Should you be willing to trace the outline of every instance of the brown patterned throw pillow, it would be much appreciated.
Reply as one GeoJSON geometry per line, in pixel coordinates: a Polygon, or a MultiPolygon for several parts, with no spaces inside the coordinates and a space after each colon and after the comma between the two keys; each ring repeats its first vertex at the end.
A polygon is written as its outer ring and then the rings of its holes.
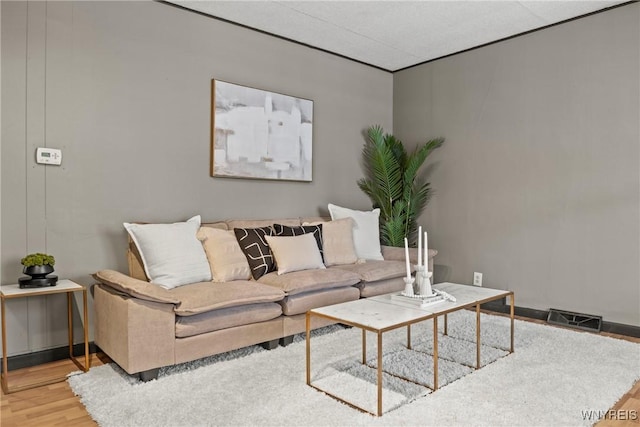
{"type": "Polygon", "coordinates": [[[234,228],[234,233],[242,250],[246,257],[250,267],[253,278],[256,280],[269,272],[276,271],[273,255],[265,238],[266,235],[270,236],[273,235],[273,229],[270,227],[263,227],[261,228],[234,228]]]}
{"type": "Polygon", "coordinates": [[[321,224],[300,226],[293,227],[280,224],[273,224],[274,232],[273,236],[298,236],[304,234],[313,234],[317,244],[321,256],[324,262],[323,245],[322,226],[321,224]]]}

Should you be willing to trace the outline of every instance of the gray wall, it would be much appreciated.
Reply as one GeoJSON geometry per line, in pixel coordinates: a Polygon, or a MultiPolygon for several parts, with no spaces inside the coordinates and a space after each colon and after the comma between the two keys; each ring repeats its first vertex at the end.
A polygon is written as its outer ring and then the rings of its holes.
{"type": "MultiPolygon", "coordinates": [[[[55,255],[57,275],[91,285],[90,273],[106,267],[126,272],[124,221],[179,221],[200,213],[205,221],[232,218],[271,218],[318,214],[330,202],[363,209],[371,205],[355,184],[362,174],[359,164],[363,129],[376,122],[392,130],[392,74],[163,4],[151,2],[2,2],[2,136],[1,283],[15,283],[21,275],[20,258],[30,252],[45,251],[55,255]],[[209,174],[210,86],[213,78],[314,100],[313,183],[303,183],[211,178],[209,174]],[[39,145],[63,149],[62,167],[35,165],[35,150],[39,145]]],[[[7,311],[9,326],[9,354],[18,354],[66,344],[66,327],[64,297],[10,300],[7,311]]]]}
{"type": "Polygon", "coordinates": [[[601,315],[608,321],[640,326],[640,56],[640,4],[636,3],[496,44],[419,66],[394,74],[394,132],[407,143],[415,143],[428,137],[445,136],[447,142],[430,157],[430,180],[437,193],[421,220],[430,232],[430,245],[440,250],[436,260],[436,280],[471,283],[474,271],[483,272],[485,286],[515,290],[516,305],[540,309],[558,308],[601,315]]]}

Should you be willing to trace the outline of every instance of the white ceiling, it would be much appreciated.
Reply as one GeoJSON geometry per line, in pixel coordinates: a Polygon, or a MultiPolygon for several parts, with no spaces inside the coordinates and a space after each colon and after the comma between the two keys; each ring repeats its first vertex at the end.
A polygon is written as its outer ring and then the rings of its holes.
{"type": "Polygon", "coordinates": [[[621,1],[401,1],[396,0],[378,1],[275,1],[271,0],[253,1],[177,1],[171,3],[337,54],[390,71],[397,70],[580,16],[625,2],[621,1]]]}

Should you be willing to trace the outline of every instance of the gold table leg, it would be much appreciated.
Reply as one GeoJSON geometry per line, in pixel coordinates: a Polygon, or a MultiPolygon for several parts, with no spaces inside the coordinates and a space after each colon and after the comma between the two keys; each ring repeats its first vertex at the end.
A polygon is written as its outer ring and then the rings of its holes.
{"type": "Polygon", "coordinates": [[[2,339],[2,347],[3,351],[2,360],[2,372],[1,383],[2,389],[5,394],[9,394],[7,380],[8,372],[7,349],[6,337],[6,333],[5,312],[6,314],[5,299],[2,295],[1,302],[1,311],[2,309],[1,317],[2,339]]]}
{"type": "Polygon", "coordinates": [[[73,349],[73,326],[72,303],[72,294],[73,293],[69,292],[66,294],[67,298],[67,315],[68,333],[68,337],[69,357],[73,359],[74,358],[73,349]]]}
{"type": "Polygon", "coordinates": [[[407,325],[407,349],[411,349],[411,325],[407,325]]]}
{"type": "Polygon", "coordinates": [[[480,338],[480,304],[476,304],[476,336],[477,346],[476,369],[480,369],[480,345],[481,347],[480,338]]]}
{"type": "Polygon", "coordinates": [[[511,301],[510,312],[511,332],[510,351],[512,354],[514,351],[514,308],[515,304],[514,301],[514,293],[511,293],[510,298],[511,301]]]}
{"type": "Polygon", "coordinates": [[[382,416],[382,379],[383,381],[382,374],[382,332],[378,332],[378,345],[377,349],[378,357],[377,365],[378,363],[377,372],[378,402],[377,409],[377,416],[382,416]]]}
{"type": "Polygon", "coordinates": [[[438,328],[437,315],[433,319],[434,350],[433,354],[434,376],[434,391],[438,389],[438,328]]]}
{"type": "Polygon", "coordinates": [[[85,372],[87,372],[90,368],[89,341],[89,333],[88,324],[89,320],[88,315],[87,292],[87,288],[84,288],[83,293],[83,305],[84,323],[83,332],[84,330],[85,364],[85,372]]]}
{"type": "Polygon", "coordinates": [[[448,335],[448,314],[444,314],[444,330],[443,335],[448,335]]]}
{"type": "Polygon", "coordinates": [[[310,349],[310,312],[307,312],[305,322],[306,320],[306,384],[311,385],[310,366],[311,361],[310,356],[311,347],[310,349]]]}
{"type": "Polygon", "coordinates": [[[364,329],[362,329],[362,364],[366,364],[366,330],[364,329]]]}
{"type": "Polygon", "coordinates": [[[72,296],[73,292],[67,292],[67,298],[68,322],[69,344],[69,358],[73,361],[76,366],[84,372],[88,372],[90,368],[89,346],[88,333],[88,315],[87,292],[87,288],[82,288],[83,296],[83,320],[84,322],[83,327],[84,349],[84,367],[74,355],[73,350],[73,331],[72,296]]]}

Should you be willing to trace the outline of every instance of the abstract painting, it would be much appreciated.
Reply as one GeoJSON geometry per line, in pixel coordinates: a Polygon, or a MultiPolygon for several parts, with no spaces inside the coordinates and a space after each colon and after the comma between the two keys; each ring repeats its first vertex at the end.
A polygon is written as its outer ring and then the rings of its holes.
{"type": "Polygon", "coordinates": [[[312,181],[312,157],[313,101],[277,93],[234,84],[214,79],[212,83],[211,151],[210,174],[214,177],[222,177],[306,181],[312,181]]]}

